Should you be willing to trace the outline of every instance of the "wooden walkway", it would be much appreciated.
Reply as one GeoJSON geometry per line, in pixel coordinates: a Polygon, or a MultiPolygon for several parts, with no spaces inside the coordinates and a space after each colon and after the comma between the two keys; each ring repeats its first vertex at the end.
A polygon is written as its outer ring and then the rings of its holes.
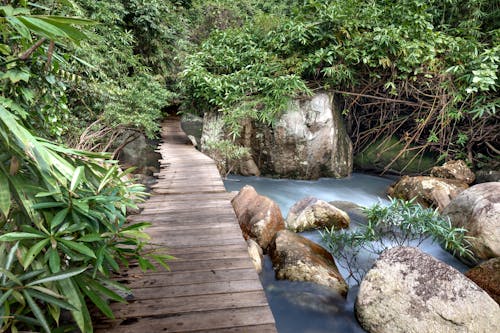
{"type": "Polygon", "coordinates": [[[154,186],[153,195],[145,204],[142,213],[133,217],[133,221],[150,221],[154,225],[148,229],[153,243],[168,246],[166,252],[178,259],[169,262],[172,271],[159,270],[143,273],[136,267],[123,272],[120,281],[126,283],[132,290],[134,299],[128,304],[111,304],[117,319],[95,322],[98,333],[213,332],[276,332],[275,323],[259,278],[248,255],[246,243],[243,238],[228,195],[213,160],[196,150],[181,129],[179,120],[170,116],[163,125],[162,132],[163,143],[158,147],[162,157],[158,183],[154,186]]]}

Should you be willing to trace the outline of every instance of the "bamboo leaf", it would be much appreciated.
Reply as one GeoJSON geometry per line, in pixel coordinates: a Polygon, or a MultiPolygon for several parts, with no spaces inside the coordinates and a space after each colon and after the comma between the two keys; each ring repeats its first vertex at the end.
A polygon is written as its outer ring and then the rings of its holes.
{"type": "Polygon", "coordinates": [[[80,185],[84,175],[84,166],[80,166],[76,168],[71,181],[70,190],[71,192],[75,192],[74,191],[78,185],[80,185]]]}
{"type": "Polygon", "coordinates": [[[103,240],[104,238],[101,234],[95,233],[91,233],[93,234],[88,234],[83,236],[78,239],[79,242],[97,242],[103,240]]]}
{"type": "Polygon", "coordinates": [[[85,267],[83,268],[79,268],[71,269],[54,274],[31,282],[31,283],[27,284],[27,286],[31,286],[40,284],[48,282],[59,281],[64,280],[76,275],[83,273],[87,268],[85,267]]]}
{"type": "Polygon", "coordinates": [[[31,233],[25,232],[11,232],[0,236],[0,241],[11,241],[29,239],[36,239],[45,238],[46,236],[38,234],[31,233]]]}
{"type": "Polygon", "coordinates": [[[50,248],[49,261],[49,266],[52,272],[54,273],[58,273],[60,270],[60,257],[58,252],[56,249],[52,248],[51,250],[50,248]]]}
{"type": "Polygon", "coordinates": [[[11,204],[11,199],[10,188],[9,184],[8,179],[1,169],[0,171],[0,213],[4,213],[2,214],[7,217],[8,216],[11,204]]]}
{"type": "Polygon", "coordinates": [[[63,222],[67,215],[69,211],[69,208],[65,208],[57,213],[50,222],[51,231],[52,230],[53,230],[63,222]]]}
{"type": "Polygon", "coordinates": [[[94,292],[88,284],[82,283],[79,280],[79,286],[83,293],[89,297],[90,299],[101,311],[104,314],[109,318],[114,319],[114,316],[112,311],[108,304],[96,293],[94,292]]]}
{"type": "Polygon", "coordinates": [[[47,238],[40,241],[31,247],[28,251],[24,257],[23,262],[23,266],[25,270],[26,270],[40,252],[50,241],[50,240],[51,239],[47,238]]]}
{"type": "MultiPolygon", "coordinates": [[[[15,289],[8,289],[0,298],[0,305],[3,305],[4,303],[10,296],[14,290],[15,289]]],[[[0,315],[2,315],[1,313],[0,315]]]]}
{"type": "Polygon", "coordinates": [[[29,306],[33,313],[40,323],[43,328],[47,333],[51,333],[51,331],[47,322],[41,310],[33,299],[30,294],[31,291],[26,289],[22,292],[29,306]]]}
{"type": "Polygon", "coordinates": [[[53,296],[40,291],[29,288],[29,292],[31,296],[41,300],[55,305],[68,310],[77,310],[77,308],[69,303],[63,300],[57,298],[53,296]]]}
{"type": "Polygon", "coordinates": [[[81,332],[90,333],[93,331],[91,325],[92,321],[90,315],[86,306],[82,295],[78,288],[76,287],[71,279],[67,279],[65,280],[61,280],[58,282],[65,295],[67,298],[68,302],[78,309],[71,311],[72,315],[79,328],[81,332]]]}
{"type": "Polygon", "coordinates": [[[75,242],[61,239],[60,241],[69,248],[74,250],[80,253],[92,258],[96,258],[95,254],[90,248],[85,245],[75,242]]]}
{"type": "Polygon", "coordinates": [[[81,18],[77,17],[55,16],[33,15],[30,16],[33,17],[39,18],[44,20],[48,20],[62,24],[69,25],[69,24],[82,25],[94,25],[98,24],[98,22],[88,19],[81,18]]]}

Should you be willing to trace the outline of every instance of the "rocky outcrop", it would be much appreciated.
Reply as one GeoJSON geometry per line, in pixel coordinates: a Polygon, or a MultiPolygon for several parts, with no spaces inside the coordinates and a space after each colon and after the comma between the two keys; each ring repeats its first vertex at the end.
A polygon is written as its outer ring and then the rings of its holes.
{"type": "Polygon", "coordinates": [[[309,99],[294,100],[287,111],[282,115],[273,128],[260,125],[255,128],[252,135],[252,152],[262,172],[283,176],[281,177],[312,179],[320,177],[346,177],[352,172],[352,143],[345,129],[340,111],[335,108],[332,94],[320,93],[309,99]]]}
{"type": "Polygon", "coordinates": [[[476,178],[476,183],[495,182],[500,182],[500,171],[498,170],[480,170],[475,173],[476,178]]]}
{"type": "Polygon", "coordinates": [[[340,274],[330,253],[320,246],[309,240],[288,230],[282,230],[277,233],[269,248],[269,252],[278,279],[285,279],[295,281],[307,281],[326,286],[338,292],[343,295],[347,295],[347,284],[340,274]]]}
{"type": "Polygon", "coordinates": [[[473,281],[480,287],[484,290],[500,305],[500,257],[494,258],[484,262],[468,271],[464,274],[473,281]]]}
{"type": "Polygon", "coordinates": [[[439,178],[427,176],[417,176],[415,177],[403,176],[400,180],[391,186],[388,190],[388,194],[393,197],[409,200],[416,197],[416,202],[426,207],[437,207],[441,210],[448,205],[451,200],[456,197],[459,193],[468,188],[468,185],[458,180],[439,178]]]}
{"type": "Polygon", "coordinates": [[[371,333],[413,333],[458,332],[500,332],[500,308],[489,295],[458,271],[415,248],[407,247],[396,247],[384,252],[375,263],[373,267],[365,276],[361,284],[355,307],[358,319],[364,329],[371,333]]]}
{"type": "MultiPolygon", "coordinates": [[[[291,178],[314,179],[320,177],[346,177],[352,172],[352,144],[344,126],[341,113],[335,107],[333,100],[333,94],[319,93],[310,98],[292,101],[287,111],[283,113],[273,126],[255,122],[248,119],[241,121],[241,130],[235,144],[240,147],[248,148],[250,153],[239,162],[234,163],[233,172],[251,175],[258,175],[257,168],[261,173],[291,178]]],[[[230,137],[223,128],[223,121],[213,113],[206,113],[203,122],[203,135],[201,141],[202,147],[208,147],[207,143],[220,141],[230,137]]],[[[204,151],[217,161],[222,160],[216,151],[211,151],[205,148],[204,151]]]]}
{"type": "Polygon", "coordinates": [[[277,232],[285,228],[284,220],[279,207],[276,203],[269,198],[258,194],[252,186],[246,185],[240,191],[231,201],[245,239],[253,239],[265,250],[277,232]]]}
{"type": "Polygon", "coordinates": [[[337,229],[345,228],[349,227],[350,219],[348,214],[325,201],[312,197],[307,197],[294,204],[289,210],[285,224],[287,229],[298,232],[320,228],[329,228],[334,227],[337,229]]]}
{"type": "Polygon", "coordinates": [[[464,161],[460,160],[452,160],[445,163],[441,166],[437,166],[433,167],[430,173],[431,176],[441,178],[454,179],[463,182],[467,184],[472,184],[475,179],[475,175],[468,167],[464,161]]]}
{"type": "Polygon", "coordinates": [[[451,202],[442,213],[449,217],[453,226],[458,227],[463,227],[469,231],[465,235],[473,237],[469,241],[472,247],[472,250],[477,258],[484,259],[500,257],[500,182],[489,182],[475,185],[459,194],[451,202]]]}
{"type": "Polygon", "coordinates": [[[256,242],[252,239],[248,239],[247,242],[247,247],[249,255],[256,270],[258,274],[262,271],[263,265],[263,253],[262,249],[257,242],[256,242]]]}

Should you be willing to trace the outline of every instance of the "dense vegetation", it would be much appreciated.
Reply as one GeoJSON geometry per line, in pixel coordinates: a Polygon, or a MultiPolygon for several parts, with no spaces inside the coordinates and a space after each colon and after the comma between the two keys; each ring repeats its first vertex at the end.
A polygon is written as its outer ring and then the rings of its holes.
{"type": "MultiPolygon", "coordinates": [[[[494,167],[498,156],[498,65],[500,61],[499,33],[500,5],[489,0],[405,0],[401,1],[251,0],[236,2],[228,0],[113,0],[101,1],[79,0],[2,0],[0,8],[0,286],[0,330],[34,329],[55,332],[61,324],[61,309],[70,311],[77,326],[84,332],[93,331],[86,303],[88,299],[109,317],[108,299],[123,301],[116,291],[121,287],[107,279],[110,272],[135,259],[144,268],[152,267],[150,258],[163,262],[164,258],[143,252],[146,224],[125,225],[126,209],[145,196],[140,186],[134,185],[114,160],[125,145],[141,134],[155,138],[163,110],[175,104],[184,112],[219,112],[228,131],[237,136],[242,118],[271,123],[285,110],[290,97],[309,95],[324,88],[336,92],[358,153],[376,139],[400,140],[405,150],[436,154],[443,158],[464,158],[475,167],[494,167]]],[[[245,153],[224,140],[228,152],[245,153]]]]}

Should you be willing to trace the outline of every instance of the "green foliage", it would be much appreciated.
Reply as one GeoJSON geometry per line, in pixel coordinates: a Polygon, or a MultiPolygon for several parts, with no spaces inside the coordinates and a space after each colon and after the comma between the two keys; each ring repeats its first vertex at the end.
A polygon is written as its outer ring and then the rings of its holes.
{"type": "Polygon", "coordinates": [[[344,230],[326,229],[322,234],[323,241],[342,267],[346,268],[349,273],[348,279],[352,279],[359,284],[372,263],[384,250],[396,246],[420,246],[425,240],[429,238],[454,254],[467,258],[472,258],[472,253],[469,248],[465,229],[453,227],[448,218],[439,215],[436,210],[429,209],[413,203],[413,200],[407,201],[400,199],[391,199],[390,205],[386,206],[378,204],[364,210],[368,220],[366,225],[361,226],[354,231],[344,230]],[[370,258],[369,262],[362,262],[362,257],[370,258]]]}
{"type": "MultiPolygon", "coordinates": [[[[50,120],[67,101],[67,85],[54,76],[62,66],[68,66],[73,54],[68,52],[87,36],[81,26],[95,23],[86,19],[58,16],[38,15],[37,11],[48,10],[41,4],[33,8],[23,6],[14,9],[8,6],[1,7],[0,69],[2,93],[0,100],[0,331],[16,332],[22,330],[54,332],[60,323],[62,309],[70,311],[75,323],[81,332],[92,332],[92,322],[87,305],[88,299],[107,316],[112,317],[108,300],[125,301],[116,293],[127,289],[109,279],[109,274],[132,261],[138,261],[142,269],[154,267],[152,260],[164,266],[167,256],[143,252],[149,237],[144,231],[148,223],[126,224],[127,208],[137,208],[136,203],[145,197],[144,188],[133,183],[129,176],[130,170],[123,172],[109,154],[85,152],[54,144],[33,134],[35,130],[41,135],[52,134],[61,119],[50,120]]],[[[116,106],[117,111],[129,113],[137,95],[123,96],[125,102],[116,106]]],[[[153,82],[145,83],[143,78],[141,89],[153,89],[155,93],[163,91],[153,82]]],[[[150,107],[156,107],[163,100],[155,95],[150,107]]],[[[127,89],[134,89],[134,93],[142,93],[140,88],[129,85],[127,89]]],[[[133,113],[139,118],[136,104],[133,113]]],[[[146,118],[136,121],[146,122],[146,118]]],[[[150,122],[148,126],[158,126],[150,122]]]]}

